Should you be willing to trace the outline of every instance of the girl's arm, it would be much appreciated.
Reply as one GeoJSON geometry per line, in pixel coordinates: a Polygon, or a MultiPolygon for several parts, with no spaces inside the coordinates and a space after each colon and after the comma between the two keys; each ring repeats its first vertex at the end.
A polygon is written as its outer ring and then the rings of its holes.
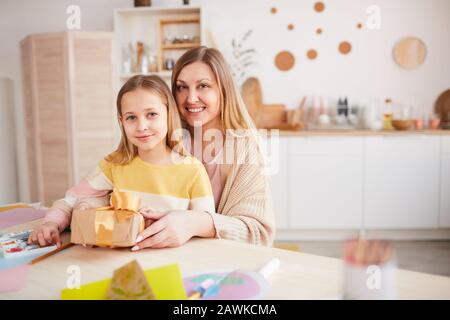
{"type": "Polygon", "coordinates": [[[189,206],[189,210],[212,212],[216,211],[215,210],[214,198],[210,180],[206,171],[203,165],[199,163],[197,172],[189,191],[190,201],[189,206]]]}
{"type": "Polygon", "coordinates": [[[189,207],[191,211],[189,212],[190,218],[190,224],[192,227],[192,232],[193,236],[211,238],[215,237],[215,231],[213,221],[209,213],[215,213],[215,203],[210,180],[206,171],[203,165],[200,165],[199,170],[191,188],[191,199],[189,207]]]}
{"type": "Polygon", "coordinates": [[[110,193],[113,188],[110,166],[103,160],[100,164],[78,184],[67,191],[64,198],[54,202],[52,206],[46,214],[43,220],[43,223],[49,222],[53,222],[57,223],[59,231],[61,232],[70,224],[72,211],[76,203],[82,199],[103,197],[110,193]]]}

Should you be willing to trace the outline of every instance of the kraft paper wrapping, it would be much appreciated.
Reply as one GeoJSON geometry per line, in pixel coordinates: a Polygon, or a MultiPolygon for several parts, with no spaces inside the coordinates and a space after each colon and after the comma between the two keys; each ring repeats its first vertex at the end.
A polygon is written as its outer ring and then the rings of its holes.
{"type": "Polygon", "coordinates": [[[144,230],[144,217],[138,212],[140,205],[140,197],[129,193],[114,191],[111,196],[112,206],[92,209],[80,210],[75,209],[72,215],[71,228],[71,242],[84,245],[94,245],[104,247],[129,247],[134,245],[138,234],[144,230]]]}

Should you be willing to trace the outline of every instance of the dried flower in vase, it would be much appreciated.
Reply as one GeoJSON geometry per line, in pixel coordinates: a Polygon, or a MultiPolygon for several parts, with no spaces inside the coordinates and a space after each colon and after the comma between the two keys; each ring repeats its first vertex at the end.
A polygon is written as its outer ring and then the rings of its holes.
{"type": "Polygon", "coordinates": [[[255,49],[251,48],[245,48],[244,46],[249,37],[253,32],[250,28],[244,35],[238,43],[234,38],[231,42],[232,48],[232,53],[233,53],[230,65],[233,75],[239,86],[245,80],[247,73],[247,69],[252,65],[256,64],[254,60],[254,56],[256,53],[255,49]]]}

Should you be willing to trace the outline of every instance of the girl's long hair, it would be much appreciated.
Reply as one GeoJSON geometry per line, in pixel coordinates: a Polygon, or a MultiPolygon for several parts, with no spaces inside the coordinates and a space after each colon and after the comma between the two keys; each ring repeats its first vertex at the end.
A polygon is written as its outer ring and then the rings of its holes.
{"type": "Polygon", "coordinates": [[[138,150],[136,146],[131,143],[127,137],[121,121],[122,111],[122,98],[125,93],[140,89],[148,90],[150,93],[158,96],[167,108],[167,126],[168,130],[166,139],[166,143],[169,148],[184,156],[187,152],[181,143],[182,139],[181,122],[175,101],[167,84],[160,77],[153,75],[148,76],[142,75],[137,75],[132,77],[123,85],[118,94],[117,99],[117,113],[121,134],[121,139],[118,148],[112,153],[105,157],[106,161],[116,164],[123,165],[129,164],[138,154],[138,150]]]}

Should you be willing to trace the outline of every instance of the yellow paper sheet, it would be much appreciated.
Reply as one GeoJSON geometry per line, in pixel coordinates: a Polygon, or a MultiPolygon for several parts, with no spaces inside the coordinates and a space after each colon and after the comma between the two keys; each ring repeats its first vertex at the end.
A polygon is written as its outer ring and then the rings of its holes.
{"type": "Polygon", "coordinates": [[[0,213],[9,211],[14,209],[23,208],[31,208],[33,207],[29,204],[23,203],[14,203],[16,204],[11,204],[3,206],[0,206],[0,213]]]}
{"type": "MultiPolygon", "coordinates": [[[[187,298],[178,264],[172,264],[144,271],[146,277],[155,295],[157,300],[186,300],[187,298]]],[[[106,294],[112,278],[109,278],[81,286],[79,289],[64,289],[61,293],[61,299],[66,300],[101,300],[106,299],[106,294]]]]}

